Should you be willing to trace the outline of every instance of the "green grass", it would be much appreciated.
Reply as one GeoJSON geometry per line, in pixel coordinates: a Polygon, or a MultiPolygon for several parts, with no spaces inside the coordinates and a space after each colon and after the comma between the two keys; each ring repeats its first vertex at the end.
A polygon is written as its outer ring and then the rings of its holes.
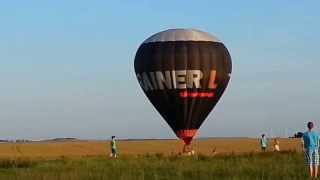
{"type": "Polygon", "coordinates": [[[177,180],[187,179],[188,180],[199,179],[203,180],[210,179],[232,179],[236,180],[241,179],[271,179],[275,180],[288,179],[307,179],[307,175],[302,154],[294,152],[284,152],[280,153],[267,153],[239,155],[220,155],[212,157],[201,155],[189,157],[170,156],[166,157],[161,154],[153,155],[148,155],[133,157],[121,157],[117,159],[112,159],[105,157],[86,157],[75,159],[63,157],[57,160],[29,160],[25,159],[9,160],[0,160],[0,179],[7,180],[102,180],[107,179],[118,180],[160,180],[164,179],[177,180]]]}

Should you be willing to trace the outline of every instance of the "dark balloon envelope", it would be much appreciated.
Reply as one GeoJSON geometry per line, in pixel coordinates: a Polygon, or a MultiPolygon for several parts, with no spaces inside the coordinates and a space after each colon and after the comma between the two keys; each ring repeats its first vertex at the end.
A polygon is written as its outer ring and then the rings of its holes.
{"type": "Polygon", "coordinates": [[[231,58],[224,44],[216,38],[204,32],[191,29],[171,29],[157,33],[146,40],[141,44],[136,54],[134,63],[136,75],[140,85],[150,101],[180,139],[183,139],[186,144],[189,144],[205,119],[220,99],[228,84],[232,68],[231,58]]]}

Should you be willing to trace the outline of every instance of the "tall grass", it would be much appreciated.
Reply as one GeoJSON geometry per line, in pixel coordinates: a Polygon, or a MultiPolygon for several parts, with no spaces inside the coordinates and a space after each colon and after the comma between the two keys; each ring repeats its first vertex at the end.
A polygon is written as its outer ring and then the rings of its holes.
{"type": "Polygon", "coordinates": [[[102,180],[106,179],[119,180],[163,180],[167,179],[178,180],[187,179],[185,180],[202,179],[206,180],[225,179],[231,179],[235,180],[242,179],[274,179],[278,180],[285,179],[306,179],[307,177],[302,154],[294,152],[284,152],[282,153],[268,153],[236,155],[224,155],[210,156],[200,155],[192,157],[170,156],[166,156],[159,154],[121,157],[117,159],[111,159],[107,157],[85,157],[78,159],[74,159],[63,157],[56,160],[25,160],[21,159],[15,160],[0,160],[0,180],[35,180],[39,179],[44,180],[102,180]]]}

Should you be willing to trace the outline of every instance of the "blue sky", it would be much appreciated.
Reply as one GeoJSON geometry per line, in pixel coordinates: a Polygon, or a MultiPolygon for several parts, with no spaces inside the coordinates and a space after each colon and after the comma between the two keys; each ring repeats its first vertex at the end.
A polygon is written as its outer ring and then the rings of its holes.
{"type": "Polygon", "coordinates": [[[102,139],[115,135],[124,138],[175,138],[169,127],[144,96],[135,78],[133,64],[135,53],[140,43],[154,33],[171,28],[195,28],[211,33],[223,41],[231,53],[233,64],[233,72],[230,84],[221,100],[202,126],[198,136],[258,136],[263,132],[273,136],[291,135],[296,131],[305,129],[305,125],[308,120],[314,120],[320,127],[319,94],[320,89],[319,70],[320,14],[318,1],[246,1],[131,1],[127,0],[117,1],[11,1],[1,2],[0,9],[0,122],[0,138],[31,138],[74,137],[91,139],[95,138],[102,139]]]}

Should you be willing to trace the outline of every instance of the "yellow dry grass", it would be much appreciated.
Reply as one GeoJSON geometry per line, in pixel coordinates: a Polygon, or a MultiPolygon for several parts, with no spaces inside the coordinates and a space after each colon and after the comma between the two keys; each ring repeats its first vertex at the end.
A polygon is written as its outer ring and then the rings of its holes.
{"type": "MultiPolygon", "coordinates": [[[[68,157],[94,156],[107,155],[110,153],[109,141],[70,141],[68,142],[50,142],[28,143],[4,143],[0,144],[0,158],[38,158],[53,159],[63,157],[63,156],[68,157]]],[[[193,149],[198,153],[209,155],[213,154],[214,152],[218,153],[247,153],[260,151],[258,139],[248,138],[211,138],[213,139],[201,140],[195,140],[193,143],[193,149]]],[[[182,145],[181,141],[175,140],[143,140],[139,141],[118,141],[117,144],[120,155],[137,155],[161,153],[162,154],[176,154],[182,149],[182,145]]],[[[284,138],[280,139],[279,138],[281,150],[288,150],[301,151],[301,144],[299,139],[293,139],[284,138]]],[[[273,139],[269,139],[269,151],[273,151],[273,139]]]]}

